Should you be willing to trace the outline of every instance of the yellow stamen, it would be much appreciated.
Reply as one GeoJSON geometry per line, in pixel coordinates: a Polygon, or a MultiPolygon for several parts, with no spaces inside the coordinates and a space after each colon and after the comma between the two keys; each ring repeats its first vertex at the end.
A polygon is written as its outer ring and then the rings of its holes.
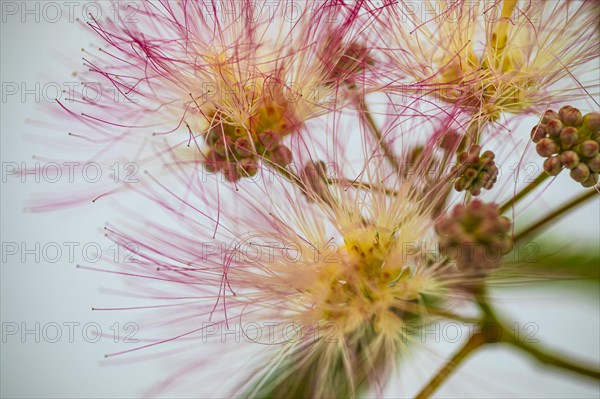
{"type": "Polygon", "coordinates": [[[515,9],[517,4],[518,0],[505,0],[502,9],[501,18],[496,25],[494,31],[491,36],[491,44],[495,50],[500,51],[505,47],[508,40],[508,33],[510,26],[510,20],[515,9]]]}

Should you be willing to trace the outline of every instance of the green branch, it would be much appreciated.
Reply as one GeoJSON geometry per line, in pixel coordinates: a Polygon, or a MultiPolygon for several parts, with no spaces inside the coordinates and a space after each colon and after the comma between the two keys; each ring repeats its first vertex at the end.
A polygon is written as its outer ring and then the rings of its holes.
{"type": "Polygon", "coordinates": [[[517,234],[515,235],[514,240],[515,243],[529,237],[537,232],[542,227],[548,223],[562,216],[568,211],[577,206],[598,195],[598,192],[594,189],[588,189],[586,192],[567,203],[558,209],[554,211],[517,234]]]}
{"type": "Polygon", "coordinates": [[[511,331],[503,330],[503,335],[509,335],[507,339],[502,341],[515,347],[530,355],[544,365],[551,366],[572,372],[581,375],[597,379],[600,379],[600,370],[594,369],[590,366],[578,365],[565,359],[569,358],[565,355],[551,353],[548,349],[539,347],[522,341],[519,339],[512,336],[511,331]]]}
{"type": "Polygon", "coordinates": [[[372,134],[381,148],[385,156],[396,171],[396,172],[400,172],[401,168],[400,163],[391,147],[390,147],[378,128],[372,116],[372,115],[365,102],[363,98],[358,104],[358,108],[361,113],[364,117],[367,123],[369,130],[372,134]]]}
{"type": "Polygon", "coordinates": [[[466,343],[444,366],[415,397],[417,399],[424,399],[428,398],[442,385],[461,363],[463,361],[473,352],[487,343],[483,332],[480,331],[473,334],[466,343]]]}
{"type": "Polygon", "coordinates": [[[473,352],[489,344],[502,343],[510,345],[530,355],[544,365],[550,366],[581,375],[600,380],[600,370],[591,366],[579,364],[567,360],[567,356],[555,354],[547,349],[524,342],[514,335],[498,318],[494,310],[481,293],[474,295],[482,312],[482,317],[480,323],[482,327],[474,333],[469,339],[455,354],[436,374],[416,396],[415,399],[425,399],[430,397],[452,374],[465,359],[473,352]]]}
{"type": "Polygon", "coordinates": [[[542,172],[537,178],[526,186],[520,191],[512,198],[503,204],[500,208],[500,213],[504,213],[513,207],[518,202],[533,190],[536,188],[550,176],[546,173],[542,172]]]}

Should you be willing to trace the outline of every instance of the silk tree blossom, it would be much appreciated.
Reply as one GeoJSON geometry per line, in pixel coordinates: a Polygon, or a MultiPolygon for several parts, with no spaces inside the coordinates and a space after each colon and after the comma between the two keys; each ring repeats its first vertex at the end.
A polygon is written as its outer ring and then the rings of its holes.
{"type": "Polygon", "coordinates": [[[445,102],[458,104],[480,122],[496,121],[502,113],[518,114],[533,111],[537,116],[553,104],[563,104],[577,98],[589,98],[597,105],[598,86],[597,79],[599,71],[596,60],[600,53],[597,22],[600,15],[598,3],[594,1],[519,1],[513,0],[482,2],[458,1],[425,1],[416,2],[392,2],[382,10],[380,38],[391,78],[385,90],[407,92],[417,91],[422,94],[430,95],[445,102]]]}
{"type": "MultiPolygon", "coordinates": [[[[405,349],[415,341],[408,331],[444,316],[466,289],[482,282],[480,270],[459,269],[455,261],[437,252],[436,223],[439,205],[446,193],[439,185],[423,183],[430,180],[431,166],[420,162],[410,175],[393,174],[382,158],[373,158],[373,151],[379,151],[375,143],[366,146],[360,179],[348,180],[332,174],[326,165],[336,165],[335,170],[347,173],[351,168],[339,149],[347,143],[347,136],[339,136],[340,142],[329,147],[330,157],[315,161],[313,152],[300,160],[304,165],[293,183],[280,176],[275,183],[264,177],[252,185],[240,185],[240,192],[229,184],[213,191],[190,183],[179,193],[169,189],[160,181],[139,190],[170,215],[173,223],[152,220],[126,229],[107,228],[107,236],[121,246],[135,244],[137,263],[118,264],[115,271],[140,281],[134,292],[153,292],[156,299],[174,297],[189,298],[189,303],[181,302],[160,319],[162,327],[171,326],[172,336],[141,346],[140,350],[181,340],[200,341],[207,329],[231,330],[233,325],[261,325],[266,322],[276,322],[271,329],[263,328],[261,342],[265,352],[250,365],[255,377],[239,385],[237,392],[222,393],[248,397],[356,397],[370,389],[380,397],[390,375],[405,357],[405,349]],[[163,285],[163,294],[151,287],[157,283],[163,285]],[[207,209],[205,204],[223,204],[207,209]]],[[[172,169],[182,182],[193,182],[192,170],[172,169]]],[[[218,350],[221,344],[217,335],[213,344],[218,350]]],[[[200,371],[206,373],[206,365],[199,365],[200,371]]],[[[155,303],[148,308],[163,306],[155,303]]]]}
{"type": "Polygon", "coordinates": [[[186,295],[193,299],[206,298],[201,306],[195,301],[186,306],[188,315],[191,307],[197,312],[196,323],[176,335],[195,331],[195,340],[201,340],[201,328],[211,320],[220,328],[238,323],[249,324],[276,320],[279,326],[270,332],[280,344],[273,348],[271,360],[265,364],[251,364],[259,376],[243,389],[243,394],[252,397],[309,397],[356,396],[365,386],[383,384],[409,338],[405,334],[408,324],[420,322],[427,313],[439,310],[453,285],[459,281],[451,267],[438,260],[415,255],[412,245],[426,242],[434,249],[429,209],[415,198],[410,189],[389,203],[384,193],[373,193],[362,199],[343,191],[333,206],[331,197],[326,203],[308,188],[307,193],[320,205],[316,208],[307,204],[302,193],[265,192],[260,195],[278,194],[301,206],[290,209],[288,201],[277,201],[263,211],[254,201],[246,215],[230,219],[222,212],[215,239],[210,228],[201,228],[201,214],[188,214],[175,231],[151,222],[133,235],[108,228],[109,237],[122,245],[137,243],[139,263],[118,272],[139,277],[172,282],[172,294],[186,295]],[[222,253],[223,241],[229,253],[222,253]]]}
{"type": "Polygon", "coordinates": [[[282,142],[285,137],[302,132],[306,121],[326,114],[354,94],[350,84],[369,66],[370,59],[361,32],[366,17],[360,4],[314,1],[301,2],[289,1],[280,2],[236,0],[208,1],[144,2],[130,3],[134,9],[131,18],[116,21],[92,19],[88,26],[105,43],[97,49],[83,49],[83,64],[89,70],[76,74],[86,86],[85,94],[58,102],[61,135],[69,131],[69,142],[64,145],[72,156],[74,148],[79,159],[113,163],[117,159],[137,163],[140,169],[159,170],[165,166],[153,162],[162,154],[169,154],[177,162],[189,162],[191,168],[203,164],[210,170],[220,170],[230,182],[255,174],[260,160],[265,159],[281,168],[291,161],[291,152],[282,142]]]}
{"type": "MultiPolygon", "coordinates": [[[[579,68],[599,49],[591,30],[592,3],[556,3],[555,8],[532,2],[550,27],[525,17],[534,9],[519,9],[519,2],[505,1],[464,18],[467,2],[426,2],[428,6],[448,5],[436,18],[405,12],[410,3],[389,4],[374,13],[369,2],[293,2],[143,2],[134,25],[96,20],[89,26],[107,42],[95,55],[86,50],[84,60],[91,76],[100,76],[130,101],[125,103],[82,101],[59,104],[81,124],[70,139],[90,146],[92,160],[118,157],[144,165],[144,183],[121,186],[149,202],[120,204],[126,227],[105,226],[105,236],[131,255],[127,260],[103,258],[109,266],[83,265],[79,267],[123,275],[131,284],[124,296],[145,301],[142,305],[119,309],[156,311],[141,324],[160,329],[161,338],[143,336],[138,347],[106,356],[139,355],[141,360],[169,352],[176,354],[176,368],[154,388],[164,390],[189,377],[195,395],[258,397],[337,397],[384,396],[384,388],[417,340],[409,332],[440,319],[474,322],[462,357],[437,373],[418,397],[428,397],[472,349],[498,341],[486,336],[488,323],[497,323],[505,334],[509,325],[487,303],[486,289],[498,279],[508,279],[506,255],[524,239],[561,214],[597,194],[591,191],[524,229],[513,207],[550,176],[567,167],[586,188],[597,181],[598,140],[597,112],[585,115],[571,106],[548,112],[531,134],[539,154],[549,158],[541,175],[516,193],[503,165],[509,155],[525,158],[528,148],[493,142],[480,125],[497,119],[503,112],[520,113],[592,90],[588,83],[553,92],[553,83],[577,82],[579,68]],[[413,86],[442,97],[447,105],[427,112],[414,104],[402,106],[386,95],[407,87],[397,83],[408,75],[417,81],[413,86]],[[383,124],[367,106],[370,92],[381,87],[373,84],[373,68],[392,80],[385,86],[383,124]],[[377,19],[382,55],[371,51],[361,29],[372,19],[377,19]],[[478,306],[480,318],[467,317],[466,303],[478,306]],[[231,334],[241,324],[242,346],[231,334]],[[253,346],[254,357],[243,358],[247,346],[253,346]],[[408,18],[413,27],[407,31],[402,18],[408,18]],[[497,8],[501,18],[487,18],[497,8]],[[459,13],[453,24],[444,18],[459,13]],[[249,336],[258,327],[260,335],[249,336]]],[[[505,336],[503,340],[551,364],[554,358],[505,336]]],[[[598,371],[579,366],[580,374],[597,377],[598,371]]],[[[575,370],[568,362],[553,364],[575,370]]]]}
{"type": "MultiPolygon", "coordinates": [[[[370,121],[359,119],[359,130],[347,130],[355,120],[335,123],[325,143],[306,141],[306,152],[298,151],[299,171],[272,176],[267,168],[259,168],[251,185],[249,178],[237,185],[200,185],[195,168],[169,166],[167,176],[180,184],[167,183],[159,173],[148,173],[151,184],[131,187],[159,208],[127,211],[128,228],[106,227],[106,235],[120,248],[134,248],[133,263],[114,263],[114,267],[80,266],[123,275],[131,284],[126,296],[142,298],[144,304],[121,309],[153,311],[147,322],[139,321],[145,334],[138,347],[107,355],[111,358],[134,356],[144,359],[173,352],[174,369],[148,393],[152,397],[172,387],[191,386],[195,395],[255,397],[357,397],[370,394],[383,397],[386,384],[398,368],[411,367],[406,358],[419,341],[413,332],[443,318],[484,325],[497,319],[475,320],[464,316],[466,303],[496,281],[521,281],[523,274],[507,275],[504,257],[513,245],[512,220],[502,215],[507,209],[496,204],[449,195],[459,174],[483,166],[490,172],[495,158],[472,147],[468,155],[477,155],[477,162],[462,162],[456,167],[448,163],[461,149],[461,136],[446,133],[461,119],[454,114],[430,128],[417,120],[429,117],[412,115],[405,126],[395,122],[406,116],[396,115],[382,130],[382,136],[405,134],[416,139],[414,132],[429,133],[426,142],[406,143],[401,158],[411,162],[411,171],[397,170],[386,158],[379,141],[365,133],[370,121]],[[357,136],[362,145],[357,154],[350,154],[351,136],[357,136]],[[149,327],[159,328],[161,337],[148,337],[149,327]]],[[[497,197],[505,197],[508,185],[483,186],[497,197]]],[[[219,174],[209,178],[218,183],[219,174]]]]}

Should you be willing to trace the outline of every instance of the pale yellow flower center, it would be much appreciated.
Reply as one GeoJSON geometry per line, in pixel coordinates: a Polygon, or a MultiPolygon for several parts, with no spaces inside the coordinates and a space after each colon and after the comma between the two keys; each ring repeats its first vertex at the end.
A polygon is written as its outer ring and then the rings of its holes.
{"type": "Polygon", "coordinates": [[[310,294],[320,319],[335,322],[339,328],[341,333],[355,330],[368,323],[378,330],[398,328],[402,323],[401,313],[407,308],[403,305],[416,303],[423,285],[423,280],[411,272],[403,263],[401,258],[394,250],[397,244],[394,235],[372,226],[356,228],[344,236],[344,246],[337,251],[335,261],[323,263],[318,273],[318,281],[310,290],[310,294]]]}
{"type": "MultiPolygon", "coordinates": [[[[445,100],[452,102],[461,101],[478,110],[479,114],[491,120],[497,119],[502,112],[519,110],[526,106],[527,94],[536,88],[523,60],[523,52],[519,45],[509,40],[511,23],[510,19],[517,4],[517,0],[504,0],[501,17],[496,24],[486,44],[485,49],[482,55],[477,55],[471,46],[464,49],[464,53],[457,56],[447,55],[442,61],[442,68],[440,78],[441,83],[450,87],[442,95],[445,100]]],[[[471,38],[471,43],[476,43],[475,38],[471,38]]]]}

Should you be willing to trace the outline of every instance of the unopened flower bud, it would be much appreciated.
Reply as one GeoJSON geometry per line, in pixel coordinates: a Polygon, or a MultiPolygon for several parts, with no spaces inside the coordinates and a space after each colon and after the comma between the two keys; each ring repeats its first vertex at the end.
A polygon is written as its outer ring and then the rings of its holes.
{"type": "Polygon", "coordinates": [[[581,152],[585,157],[590,158],[594,157],[598,155],[600,146],[596,141],[592,140],[585,140],[581,145],[581,152]]]}
{"type": "Polygon", "coordinates": [[[563,165],[559,158],[555,156],[551,156],[553,157],[550,157],[545,160],[543,165],[545,172],[552,176],[556,176],[557,175],[561,172],[563,165]]]}
{"type": "Polygon", "coordinates": [[[246,130],[239,127],[236,127],[234,130],[234,135],[238,137],[244,136],[247,135],[247,131],[246,130]]]}
{"type": "Polygon", "coordinates": [[[219,156],[224,157],[226,156],[228,147],[229,147],[233,144],[229,138],[225,138],[222,136],[218,136],[220,137],[217,137],[212,148],[219,156]]]}
{"type": "Polygon", "coordinates": [[[597,155],[592,158],[588,160],[587,161],[586,163],[590,169],[590,170],[596,174],[598,174],[600,171],[600,155],[597,155]]]}
{"type": "Polygon", "coordinates": [[[600,113],[593,112],[586,114],[583,118],[583,126],[590,130],[595,132],[600,131],[600,113]]]}
{"type": "Polygon", "coordinates": [[[421,162],[419,162],[423,154],[423,146],[417,146],[417,147],[410,149],[406,154],[404,159],[405,159],[406,166],[409,170],[413,167],[420,163],[421,162]]]}
{"type": "Polygon", "coordinates": [[[306,164],[299,175],[300,178],[306,188],[306,192],[310,193],[307,197],[308,201],[312,201],[313,195],[325,200],[330,196],[327,185],[327,165],[322,161],[318,161],[316,162],[311,162],[306,164]]]}
{"type": "Polygon", "coordinates": [[[573,151],[565,151],[559,155],[560,159],[562,163],[566,168],[571,169],[575,168],[579,163],[580,159],[577,153],[573,151]]]}
{"type": "Polygon", "coordinates": [[[567,127],[561,130],[560,137],[563,149],[569,148],[577,141],[578,137],[577,133],[577,129],[573,127],[567,127]]]}
{"type": "Polygon", "coordinates": [[[596,173],[591,173],[587,179],[583,182],[581,183],[583,187],[589,188],[597,184],[598,182],[598,174],[596,173]]]}
{"type": "Polygon", "coordinates": [[[272,151],[270,158],[276,164],[280,166],[286,166],[291,163],[292,159],[292,154],[289,148],[283,145],[280,145],[272,151]]]}
{"type": "Polygon", "coordinates": [[[238,162],[239,174],[244,177],[250,176],[254,176],[257,174],[258,170],[258,163],[254,160],[250,158],[246,158],[238,162]]]}
{"type": "Polygon", "coordinates": [[[553,119],[546,124],[546,130],[547,134],[551,137],[558,137],[563,128],[563,125],[560,119],[553,119]]]}
{"type": "Polygon", "coordinates": [[[267,150],[273,150],[279,145],[280,137],[279,135],[271,130],[266,130],[266,131],[260,134],[259,133],[258,139],[267,150]]]}
{"type": "Polygon", "coordinates": [[[236,182],[240,180],[241,179],[241,175],[239,172],[237,163],[226,163],[223,172],[225,179],[231,182],[236,182]]]}
{"type": "Polygon", "coordinates": [[[570,175],[574,180],[581,183],[587,180],[590,174],[590,170],[588,166],[587,165],[583,163],[579,163],[576,167],[571,170],[570,175]]]}
{"type": "Polygon", "coordinates": [[[471,167],[464,172],[464,176],[469,179],[474,179],[477,175],[477,171],[471,167]]]}
{"type": "Polygon", "coordinates": [[[369,51],[368,47],[357,42],[353,42],[348,45],[336,64],[330,69],[328,74],[330,79],[328,81],[334,82],[338,79],[342,79],[346,83],[352,84],[354,75],[367,68],[368,65],[373,65],[374,59],[369,56],[369,51]]]}
{"type": "Polygon", "coordinates": [[[559,114],[552,110],[547,110],[544,115],[541,122],[543,124],[547,124],[550,120],[557,119],[559,118],[559,114]]]}
{"type": "Polygon", "coordinates": [[[481,155],[481,160],[482,162],[486,162],[489,163],[494,161],[495,155],[492,151],[488,150],[481,155]]]}
{"type": "Polygon", "coordinates": [[[582,122],[583,118],[582,113],[578,109],[568,105],[563,107],[559,111],[559,115],[564,125],[568,126],[575,127],[579,126],[582,122]]]}
{"type": "Polygon", "coordinates": [[[536,150],[539,155],[543,157],[548,157],[558,152],[558,147],[552,139],[548,138],[543,138],[538,142],[536,146],[536,150]]]}
{"type": "Polygon", "coordinates": [[[546,125],[542,124],[533,127],[531,134],[532,141],[535,143],[539,142],[542,138],[545,138],[547,134],[546,129],[546,125]]]}
{"type": "Polygon", "coordinates": [[[221,169],[223,160],[214,150],[212,150],[206,155],[206,159],[204,161],[204,165],[207,171],[211,173],[217,172],[217,171],[221,169]]]}
{"type": "Polygon", "coordinates": [[[235,150],[240,156],[245,157],[250,156],[253,152],[252,145],[250,141],[247,137],[240,137],[235,141],[234,146],[235,150]]]}

